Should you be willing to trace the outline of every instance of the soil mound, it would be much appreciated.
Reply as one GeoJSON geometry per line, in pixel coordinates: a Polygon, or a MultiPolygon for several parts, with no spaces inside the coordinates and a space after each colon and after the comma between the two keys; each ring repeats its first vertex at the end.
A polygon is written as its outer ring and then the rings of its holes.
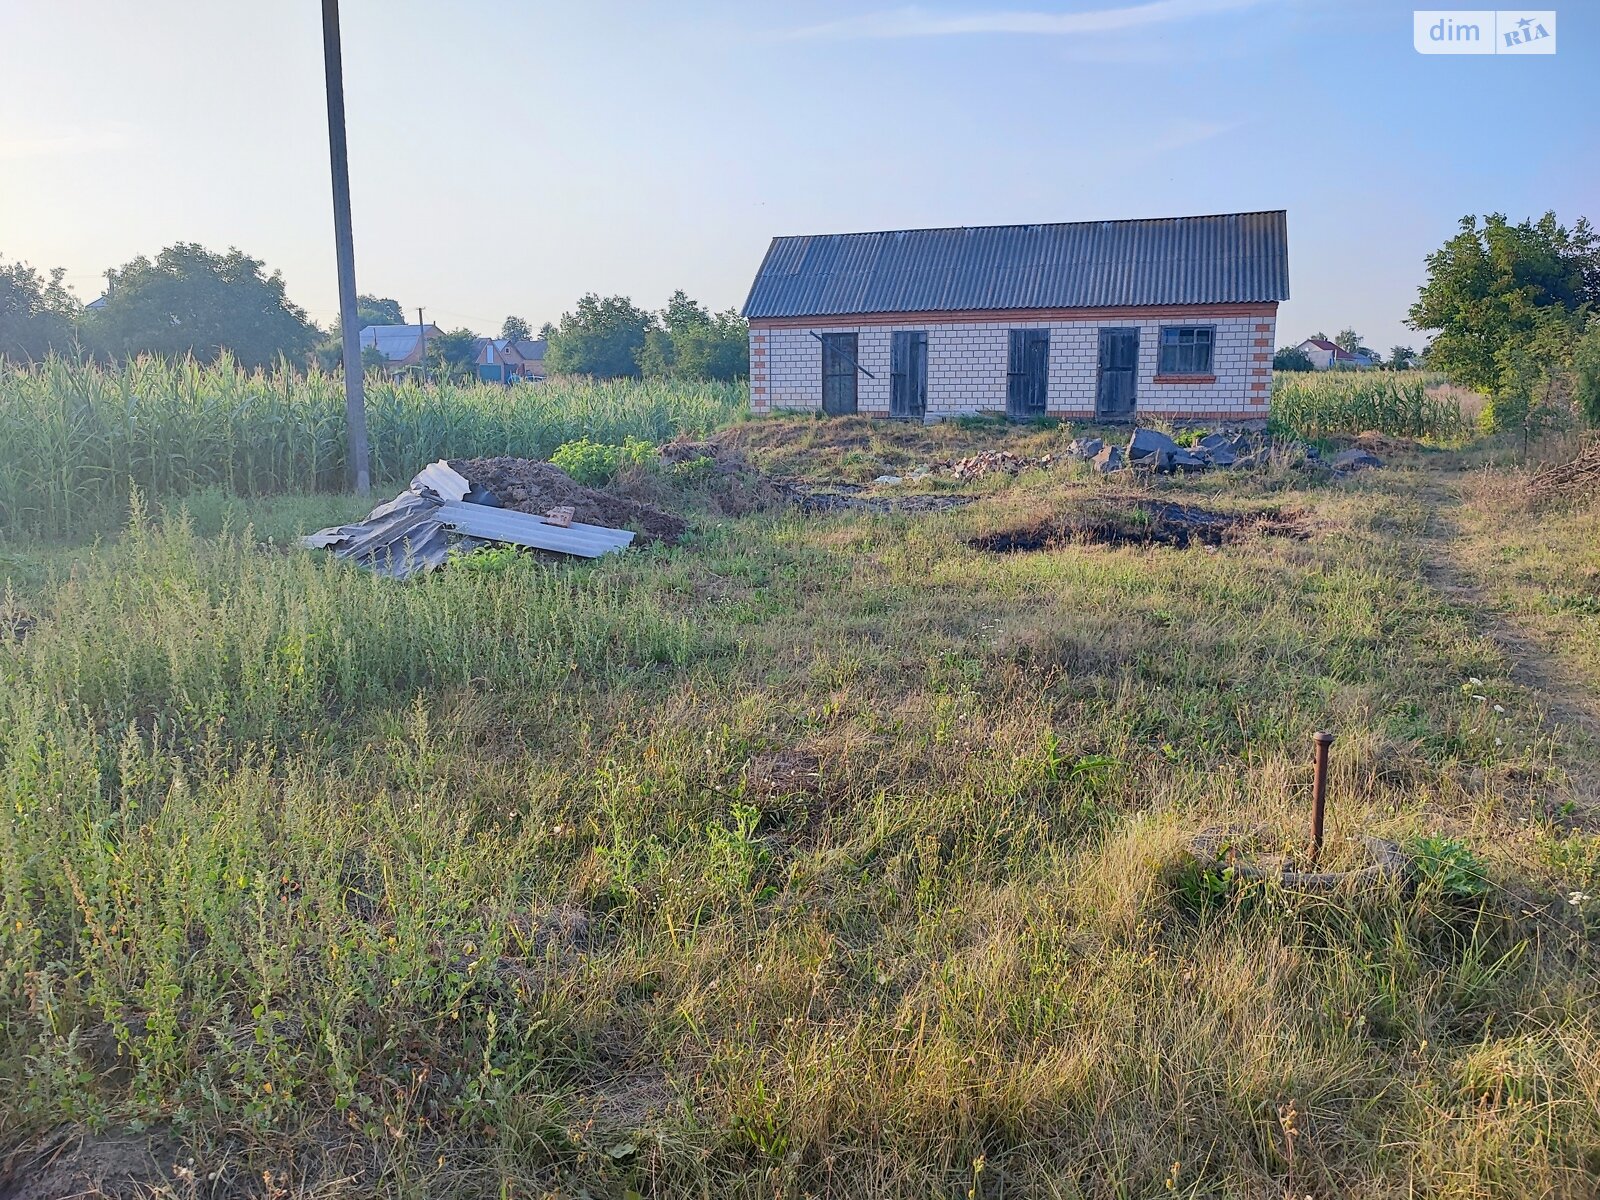
{"type": "Polygon", "coordinates": [[[677,440],[663,445],[659,451],[662,462],[681,483],[697,488],[717,511],[726,516],[736,517],[780,507],[785,501],[772,483],[751,461],[742,448],[724,440],[677,440]]]}
{"type": "Polygon", "coordinates": [[[581,485],[551,463],[513,457],[450,460],[450,466],[474,485],[492,491],[506,509],[540,515],[558,507],[571,506],[576,522],[632,529],[642,535],[640,541],[673,542],[688,528],[683,519],[654,507],[581,485]]]}

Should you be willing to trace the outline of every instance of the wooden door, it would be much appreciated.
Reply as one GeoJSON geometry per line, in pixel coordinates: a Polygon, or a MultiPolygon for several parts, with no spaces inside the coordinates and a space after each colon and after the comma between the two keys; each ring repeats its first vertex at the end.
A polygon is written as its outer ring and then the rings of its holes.
{"type": "Polygon", "coordinates": [[[857,413],[857,335],[853,333],[821,334],[822,408],[826,415],[848,415],[857,413]]]}
{"type": "Polygon", "coordinates": [[[1007,413],[1012,419],[1026,420],[1044,416],[1047,407],[1048,379],[1049,330],[1010,330],[1007,385],[1007,413]]]}
{"type": "Polygon", "coordinates": [[[891,416],[922,420],[926,411],[927,383],[927,333],[923,331],[897,331],[892,334],[891,357],[891,416]]]}
{"type": "Polygon", "coordinates": [[[1105,420],[1131,420],[1135,412],[1139,333],[1138,328],[1100,329],[1099,336],[1099,362],[1097,400],[1097,416],[1105,420]]]}

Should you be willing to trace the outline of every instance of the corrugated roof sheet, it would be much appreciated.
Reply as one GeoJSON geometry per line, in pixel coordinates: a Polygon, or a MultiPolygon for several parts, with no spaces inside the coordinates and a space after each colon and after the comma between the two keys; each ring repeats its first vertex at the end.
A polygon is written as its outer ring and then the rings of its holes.
{"type": "Polygon", "coordinates": [[[746,317],[795,317],[876,313],[1128,306],[1279,301],[1288,298],[1286,212],[1278,211],[1159,219],[935,229],[773,238],[743,310],[746,317]]]}
{"type": "MultiPolygon", "coordinates": [[[[366,326],[359,333],[361,347],[376,347],[385,358],[391,360],[404,359],[417,350],[419,341],[425,326],[411,324],[405,325],[366,326]]],[[[431,323],[425,327],[429,338],[438,336],[438,328],[431,323]]]]}

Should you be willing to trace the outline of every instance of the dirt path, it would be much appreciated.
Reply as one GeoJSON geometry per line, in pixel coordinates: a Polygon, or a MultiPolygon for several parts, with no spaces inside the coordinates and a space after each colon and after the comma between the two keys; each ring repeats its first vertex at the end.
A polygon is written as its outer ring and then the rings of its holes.
{"type": "Polygon", "coordinates": [[[1418,493],[1430,508],[1423,538],[1425,579],[1440,593],[1474,613],[1479,633],[1494,643],[1506,657],[1512,681],[1536,694],[1543,724],[1562,747],[1570,799],[1581,824],[1589,828],[1600,827],[1600,700],[1586,680],[1551,650],[1546,640],[1497,605],[1482,582],[1451,551],[1461,534],[1454,517],[1462,502],[1457,490],[1443,483],[1430,483],[1418,493]]]}

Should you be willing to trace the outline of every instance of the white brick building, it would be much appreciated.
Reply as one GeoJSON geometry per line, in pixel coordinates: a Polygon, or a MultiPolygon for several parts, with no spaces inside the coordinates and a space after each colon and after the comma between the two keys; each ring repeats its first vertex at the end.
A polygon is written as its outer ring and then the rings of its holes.
{"type": "Polygon", "coordinates": [[[750,323],[752,409],[799,409],[932,420],[962,413],[1005,412],[1014,417],[1053,416],[1110,421],[1152,414],[1175,419],[1261,419],[1267,413],[1277,302],[1288,297],[1285,214],[1273,212],[1164,220],[959,229],[774,239],[745,307],[750,323]]]}

